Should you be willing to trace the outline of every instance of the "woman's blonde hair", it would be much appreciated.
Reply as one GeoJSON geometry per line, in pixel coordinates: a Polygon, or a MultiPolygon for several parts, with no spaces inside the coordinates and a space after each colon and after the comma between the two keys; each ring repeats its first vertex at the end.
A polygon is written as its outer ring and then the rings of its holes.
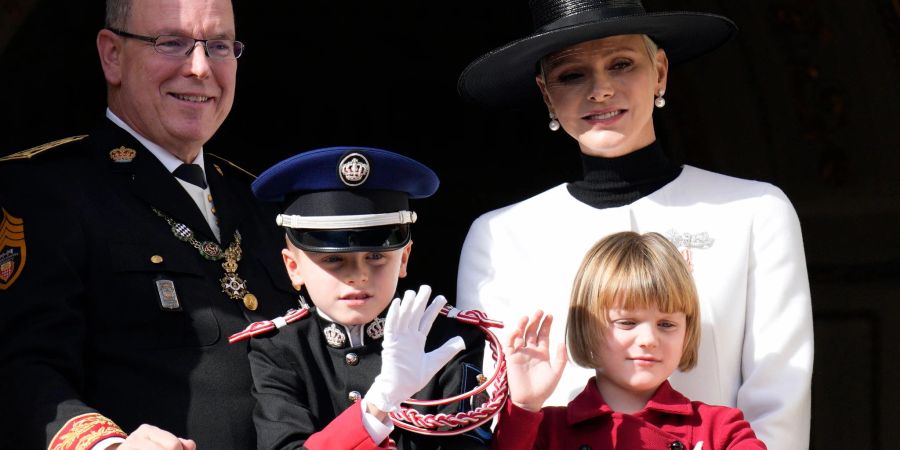
{"type": "MultiPolygon", "coordinates": [[[[656,58],[657,53],[659,49],[658,45],[646,34],[642,34],[641,36],[650,61],[652,63],[652,67],[656,68],[658,64],[656,58]]],[[[554,55],[556,55],[565,50],[565,49],[545,55],[538,61],[536,69],[536,74],[539,75],[546,80],[546,75],[545,64],[548,58],[554,55]]]]}
{"type": "Polygon", "coordinates": [[[570,354],[574,362],[582,367],[599,368],[599,356],[596,352],[603,344],[603,329],[609,326],[608,312],[612,309],[650,309],[655,308],[664,313],[683,312],[686,317],[685,337],[682,355],[678,368],[684,372],[693,368],[697,362],[700,333],[700,312],[698,296],[691,274],[681,254],[671,242],[658,233],[650,232],[642,235],[634,232],[619,232],[606,237],[593,246],[584,257],[573,284],[567,323],[566,338],[570,354]]]}

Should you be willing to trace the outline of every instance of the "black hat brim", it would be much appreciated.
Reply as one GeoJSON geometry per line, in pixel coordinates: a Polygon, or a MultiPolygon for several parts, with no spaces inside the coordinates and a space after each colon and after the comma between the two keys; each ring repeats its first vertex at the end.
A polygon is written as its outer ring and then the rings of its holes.
{"type": "Polygon", "coordinates": [[[349,252],[383,252],[401,249],[409,243],[411,239],[410,224],[395,224],[386,226],[349,229],[330,229],[320,230],[287,228],[286,233],[289,240],[298,248],[305,251],[322,253],[349,252]]]}
{"type": "Polygon", "coordinates": [[[534,79],[536,63],[544,56],[582,42],[616,35],[635,34],[646,34],[665,50],[671,65],[691,60],[720,46],[729,40],[737,31],[736,25],[728,18],[714,14],[687,12],[661,12],[613,17],[544,31],[539,31],[487,53],[470,64],[462,73],[458,82],[458,91],[463,98],[489,107],[515,107],[527,104],[538,93],[534,79]]]}

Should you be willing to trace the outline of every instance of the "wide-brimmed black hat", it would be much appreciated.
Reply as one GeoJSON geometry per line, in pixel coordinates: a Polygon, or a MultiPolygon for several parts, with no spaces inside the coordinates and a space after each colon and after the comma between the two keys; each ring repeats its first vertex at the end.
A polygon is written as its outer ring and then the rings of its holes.
{"type": "Polygon", "coordinates": [[[684,62],[717,48],[733,36],[738,28],[731,20],[723,16],[705,13],[675,11],[647,13],[639,0],[530,0],[529,5],[532,13],[535,30],[532,34],[489,52],[471,63],[462,73],[458,82],[458,90],[465,99],[489,106],[517,106],[525,103],[534,96],[537,90],[534,80],[536,65],[542,57],[581,42],[610,36],[628,34],[646,34],[661,48],[665,50],[671,65],[684,62]]]}

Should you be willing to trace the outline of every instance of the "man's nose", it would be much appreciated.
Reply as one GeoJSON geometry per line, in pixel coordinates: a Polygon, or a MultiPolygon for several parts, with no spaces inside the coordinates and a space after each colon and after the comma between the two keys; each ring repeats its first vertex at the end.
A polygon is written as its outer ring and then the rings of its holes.
{"type": "Polygon", "coordinates": [[[205,43],[201,41],[197,41],[189,52],[188,55],[190,71],[188,75],[203,79],[208,78],[211,71],[210,62],[205,43]],[[196,49],[199,44],[202,49],[196,49]]]}

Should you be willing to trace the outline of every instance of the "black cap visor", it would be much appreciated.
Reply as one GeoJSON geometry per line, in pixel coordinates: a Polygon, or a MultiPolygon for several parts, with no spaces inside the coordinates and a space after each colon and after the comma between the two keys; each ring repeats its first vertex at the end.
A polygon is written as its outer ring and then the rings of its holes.
{"type": "Polygon", "coordinates": [[[410,240],[410,224],[396,224],[384,226],[350,229],[332,229],[324,230],[287,228],[286,233],[290,241],[297,247],[305,251],[327,253],[350,252],[369,252],[390,251],[403,248],[410,240]]]}

